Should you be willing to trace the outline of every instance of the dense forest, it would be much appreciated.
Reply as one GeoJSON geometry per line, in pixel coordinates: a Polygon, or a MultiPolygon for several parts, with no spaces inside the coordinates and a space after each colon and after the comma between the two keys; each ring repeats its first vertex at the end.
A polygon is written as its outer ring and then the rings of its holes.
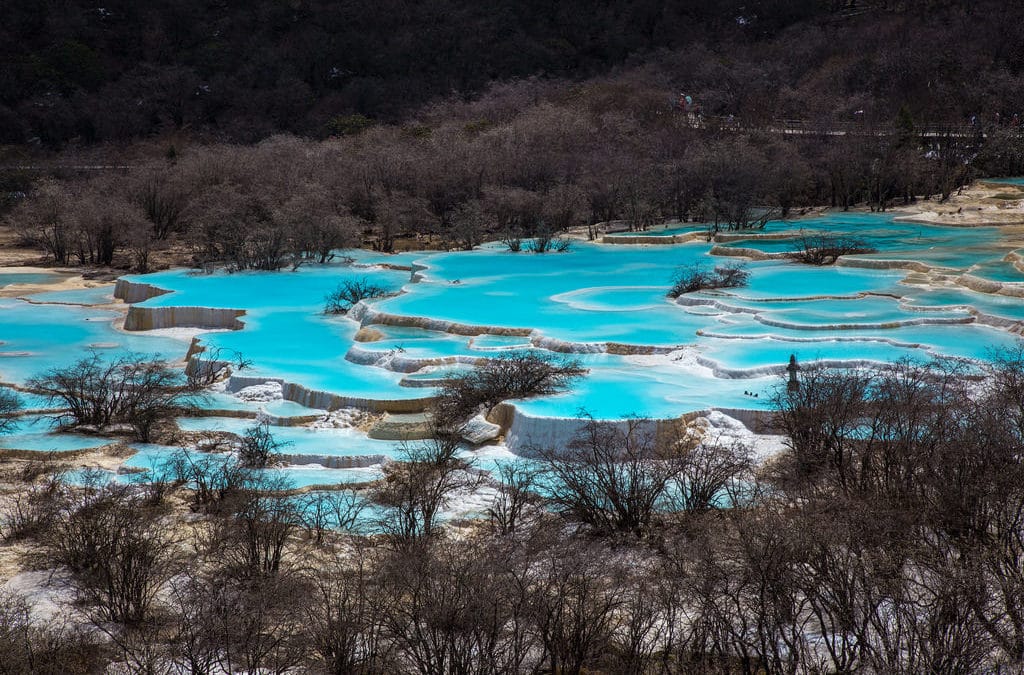
{"type": "Polygon", "coordinates": [[[403,120],[433,100],[474,96],[494,82],[529,77],[582,79],[639,64],[664,90],[665,103],[682,91],[692,95],[706,113],[745,118],[848,119],[859,110],[868,120],[890,120],[904,104],[917,119],[958,123],[977,115],[1013,117],[1024,98],[1024,9],[1017,3],[988,0],[970,3],[935,0],[770,0],[711,2],[576,0],[554,3],[520,0],[485,3],[449,0],[425,3],[405,0],[369,3],[308,0],[105,2],[100,5],[79,0],[3,1],[0,10],[0,143],[32,143],[55,149],[70,143],[129,140],[183,130],[207,139],[251,142],[282,131],[320,138],[347,130],[346,117],[357,114],[383,123],[403,120]]]}
{"type": "Polygon", "coordinates": [[[39,250],[59,265],[112,266],[143,271],[168,264],[273,270],[327,260],[335,249],[360,245],[384,251],[413,248],[470,249],[484,241],[501,239],[513,250],[527,250],[572,227],[595,238],[613,220],[616,227],[642,231],[666,220],[708,222],[708,238],[719,230],[761,228],[767,218],[789,217],[815,206],[888,208],[924,198],[943,202],[976,176],[1024,174],[1024,139],[1016,128],[987,124],[926,136],[905,108],[894,120],[841,136],[813,131],[793,135],[756,127],[716,126],[708,119],[665,105],[662,87],[638,68],[579,82],[532,80],[496,85],[470,102],[437,102],[407,122],[366,126],[341,137],[319,140],[279,134],[252,145],[220,143],[153,146],[116,171],[62,171],[51,177],[32,171],[8,172],[7,224],[22,245],[39,250]]]}

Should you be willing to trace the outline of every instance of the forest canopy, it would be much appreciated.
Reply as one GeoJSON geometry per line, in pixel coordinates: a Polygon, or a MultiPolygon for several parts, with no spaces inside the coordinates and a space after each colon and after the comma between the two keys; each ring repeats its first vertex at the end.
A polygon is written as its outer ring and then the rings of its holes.
{"type": "Polygon", "coordinates": [[[528,77],[583,79],[621,68],[637,68],[664,87],[666,100],[684,89],[710,114],[817,119],[861,111],[867,118],[891,119],[903,104],[919,119],[959,122],[981,114],[1012,116],[1024,98],[1024,10],[1019,3],[869,0],[781,0],[698,2],[599,0],[469,2],[465,0],[358,2],[256,0],[245,2],[200,0],[110,1],[20,2],[2,1],[0,9],[0,143],[60,147],[69,142],[125,141],[178,130],[222,140],[252,142],[282,131],[321,138],[373,123],[402,120],[431,101],[475,96],[492,83],[528,77]]]}

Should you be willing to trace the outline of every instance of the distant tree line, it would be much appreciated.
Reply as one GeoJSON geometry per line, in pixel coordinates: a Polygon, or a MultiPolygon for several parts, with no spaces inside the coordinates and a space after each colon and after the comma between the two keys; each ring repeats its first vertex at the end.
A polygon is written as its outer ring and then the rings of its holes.
{"type": "Polygon", "coordinates": [[[133,170],[42,179],[26,185],[27,196],[17,199],[6,217],[25,243],[43,249],[57,264],[114,265],[145,271],[166,250],[188,253],[196,266],[223,264],[235,269],[275,269],[331,259],[336,248],[361,245],[384,251],[400,248],[470,248],[484,241],[500,239],[513,251],[558,250],[564,243],[554,235],[572,226],[586,226],[595,237],[602,222],[641,231],[661,222],[699,220],[723,230],[760,227],[768,217],[786,217],[811,204],[847,208],[863,204],[879,211],[923,197],[945,199],[975,176],[1024,172],[1024,138],[1009,128],[983,127],[938,137],[920,135],[908,113],[854,135],[784,135],[753,129],[695,128],[690,114],[666,105],[661,91],[630,73],[575,85],[529,82],[495,88],[476,101],[431,106],[415,122],[362,129],[357,135],[320,141],[278,135],[253,146],[190,145],[170,157],[143,155],[133,170]]]}

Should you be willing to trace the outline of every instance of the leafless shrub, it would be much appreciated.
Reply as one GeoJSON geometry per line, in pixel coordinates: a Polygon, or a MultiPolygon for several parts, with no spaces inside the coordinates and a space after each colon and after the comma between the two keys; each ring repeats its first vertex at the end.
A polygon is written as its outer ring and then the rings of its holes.
{"type": "Polygon", "coordinates": [[[313,592],[303,617],[312,654],[324,672],[339,675],[354,673],[394,672],[400,669],[393,656],[393,641],[388,632],[386,608],[393,602],[394,594],[383,585],[381,570],[383,562],[379,553],[364,545],[359,545],[353,550],[315,571],[311,582],[313,592]]]}
{"type": "Polygon", "coordinates": [[[539,645],[531,633],[528,615],[528,593],[521,561],[502,560],[501,551],[489,548],[483,541],[433,539],[419,541],[405,551],[395,551],[383,564],[382,589],[393,589],[390,601],[383,606],[384,625],[400,662],[411,664],[410,671],[420,673],[453,672],[501,673],[531,671],[539,665],[537,655],[539,645]]]}
{"type": "Polygon", "coordinates": [[[503,245],[506,246],[509,251],[517,253],[522,251],[524,239],[521,230],[517,227],[513,226],[506,229],[500,240],[503,245]]]}
{"type": "Polygon", "coordinates": [[[497,477],[499,481],[498,493],[494,501],[487,511],[488,519],[499,536],[514,536],[518,530],[529,524],[531,517],[530,510],[532,505],[541,500],[536,493],[537,487],[537,469],[531,466],[525,466],[519,463],[510,463],[499,466],[497,477]]]}
{"type": "Polygon", "coordinates": [[[58,419],[70,423],[102,427],[115,423],[126,423],[132,426],[139,441],[149,442],[151,433],[157,424],[173,416],[186,405],[187,389],[180,373],[161,361],[143,355],[127,353],[108,361],[94,350],[90,356],[81,359],[70,366],[52,369],[29,380],[27,386],[42,393],[66,410],[58,419]]]}
{"type": "Polygon", "coordinates": [[[664,508],[669,485],[681,469],[681,457],[677,450],[657,440],[653,421],[645,419],[631,419],[618,423],[589,419],[583,428],[575,434],[565,450],[542,448],[536,451],[541,456],[548,499],[556,508],[604,533],[630,533],[641,535],[649,531],[655,518],[664,508]]]}
{"type": "Polygon", "coordinates": [[[191,505],[194,510],[208,513],[221,514],[230,512],[243,497],[251,479],[251,472],[245,470],[239,466],[238,462],[224,456],[180,451],[168,459],[166,473],[174,477],[175,481],[189,488],[191,495],[191,505]]]}
{"type": "Polygon", "coordinates": [[[186,368],[187,386],[192,392],[199,392],[224,378],[232,371],[240,371],[251,366],[252,361],[239,352],[218,347],[203,346],[201,353],[194,356],[189,361],[186,368]]]}
{"type": "Polygon", "coordinates": [[[305,600],[311,590],[298,577],[287,575],[261,580],[257,583],[230,575],[219,574],[206,578],[194,575],[176,581],[174,591],[175,602],[180,612],[175,632],[171,640],[176,663],[185,671],[196,673],[221,672],[292,672],[305,660],[308,648],[303,621],[305,600]]]}
{"type": "Polygon", "coordinates": [[[722,444],[710,442],[698,444],[690,450],[682,451],[678,465],[679,471],[673,478],[674,489],[670,491],[674,510],[696,513],[718,508],[729,508],[737,505],[741,480],[752,480],[753,462],[750,449],[738,444],[722,444]]]}
{"type": "Polygon", "coordinates": [[[20,480],[26,483],[33,483],[40,477],[49,475],[55,472],[58,465],[54,461],[58,459],[59,452],[52,452],[48,453],[41,453],[42,457],[34,457],[26,462],[19,473],[20,480]]]}
{"type": "Polygon", "coordinates": [[[555,236],[554,233],[541,233],[529,240],[525,246],[526,250],[536,253],[557,252],[566,252],[570,250],[572,246],[572,240],[568,238],[555,236]]]}
{"type": "Polygon", "coordinates": [[[14,415],[24,406],[21,397],[17,393],[6,388],[0,387],[0,435],[8,433],[12,430],[17,421],[14,415]]]}
{"type": "Polygon", "coordinates": [[[550,545],[538,562],[536,580],[529,589],[527,611],[533,627],[540,639],[541,661],[549,672],[581,672],[604,652],[618,626],[620,618],[619,610],[623,603],[618,583],[621,577],[614,565],[609,565],[601,548],[577,543],[569,546],[550,545]]]}
{"type": "Polygon", "coordinates": [[[521,351],[488,360],[468,373],[449,376],[440,387],[434,409],[435,418],[441,426],[457,426],[479,411],[487,411],[504,400],[554,394],[568,388],[572,382],[586,372],[576,360],[534,351],[521,351]]]}
{"type": "Polygon", "coordinates": [[[474,487],[479,481],[478,476],[469,471],[470,463],[457,457],[459,449],[458,439],[452,435],[440,433],[431,438],[420,442],[403,444],[399,460],[385,465],[383,476],[373,493],[373,499],[388,508],[388,514],[380,525],[399,543],[413,542],[434,535],[438,527],[437,516],[454,492],[474,487]]]}
{"type": "Polygon", "coordinates": [[[87,675],[101,671],[108,661],[106,648],[80,630],[59,622],[42,623],[32,618],[32,606],[26,598],[0,590],[0,675],[22,675],[28,673],[46,675],[65,673],[69,675],[87,675]]]}
{"type": "Polygon", "coordinates": [[[667,292],[668,297],[675,298],[681,295],[702,290],[741,287],[747,284],[750,274],[742,263],[729,263],[715,266],[712,271],[708,271],[702,262],[697,262],[687,268],[681,268],[676,272],[671,289],[667,292]]]}
{"type": "Polygon", "coordinates": [[[353,279],[343,282],[333,291],[325,297],[325,307],[324,312],[328,314],[345,314],[356,304],[363,300],[385,297],[390,293],[388,289],[365,278],[353,279]]]}
{"type": "Polygon", "coordinates": [[[323,542],[327,532],[333,530],[348,532],[356,531],[361,516],[366,507],[366,500],[357,493],[348,490],[340,491],[314,492],[303,497],[300,501],[299,511],[301,515],[303,525],[313,540],[318,543],[323,542]]]}
{"type": "Polygon", "coordinates": [[[27,491],[22,491],[10,496],[5,506],[0,526],[0,533],[5,541],[15,540],[32,537],[40,537],[49,532],[65,500],[62,475],[51,475],[45,483],[31,486],[27,491]]]}
{"type": "Polygon", "coordinates": [[[248,469],[263,469],[274,465],[280,462],[280,451],[291,443],[276,440],[270,429],[270,424],[264,421],[245,430],[239,450],[239,460],[242,467],[248,469]]]}
{"type": "Polygon", "coordinates": [[[146,620],[159,588],[176,570],[175,542],[155,511],[141,507],[140,499],[126,486],[111,484],[92,494],[87,494],[83,501],[70,500],[56,516],[46,538],[50,550],[55,560],[71,569],[80,580],[88,599],[94,603],[103,619],[120,623],[137,624],[146,620]]]}
{"type": "Polygon", "coordinates": [[[871,246],[864,240],[850,236],[829,235],[801,236],[795,249],[788,254],[790,258],[800,263],[819,266],[832,265],[842,256],[847,255],[876,253],[877,249],[871,246]]]}
{"type": "Polygon", "coordinates": [[[261,471],[248,473],[248,479],[230,516],[219,521],[215,547],[236,576],[254,579],[264,579],[278,576],[285,561],[286,546],[293,533],[302,525],[301,502],[290,494],[294,486],[283,476],[261,471]]]}

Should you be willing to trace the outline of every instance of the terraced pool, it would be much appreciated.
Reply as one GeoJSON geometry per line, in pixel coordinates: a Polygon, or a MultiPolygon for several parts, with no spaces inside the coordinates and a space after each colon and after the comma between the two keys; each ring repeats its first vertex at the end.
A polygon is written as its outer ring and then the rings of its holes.
{"type": "MultiPolygon", "coordinates": [[[[310,418],[329,408],[352,406],[404,414],[422,409],[437,377],[509,350],[544,349],[576,353],[589,372],[570,393],[513,403],[522,420],[576,419],[583,411],[603,420],[635,415],[665,419],[708,408],[764,410],[792,353],[803,363],[819,361],[839,366],[941,356],[985,360],[991,349],[1015,346],[1024,316],[1024,276],[1009,254],[1015,249],[997,227],[957,228],[902,222],[887,214],[857,213],[769,224],[763,232],[714,244],[701,241],[655,246],[579,242],[567,253],[511,253],[492,243],[467,252],[385,255],[357,251],[353,261],[272,273],[199,274],[184,269],[124,278],[117,293],[131,300],[130,324],[147,330],[123,331],[118,326],[123,313],[110,305],[110,288],[35,295],[35,304],[13,299],[0,300],[0,380],[18,383],[47,368],[68,363],[90,349],[109,355],[125,349],[181,359],[197,333],[208,350],[243,354],[251,363],[224,390],[201,402],[208,410],[283,418],[310,418]],[[809,231],[851,234],[871,242],[880,252],[847,260],[840,266],[814,268],[779,259],[748,261],[749,284],[742,288],[691,294],[674,301],[665,296],[677,269],[722,263],[712,246],[777,253],[791,249],[794,241],[761,236],[798,236],[809,231]],[[394,291],[393,296],[358,306],[347,317],[323,315],[323,296],[344,280],[365,277],[394,291]],[[242,401],[236,391],[270,380],[280,384],[280,396],[267,401],[242,401]],[[886,261],[914,261],[913,271],[886,261]],[[981,293],[969,277],[988,284],[981,293]]],[[[395,453],[395,442],[371,439],[363,431],[277,427],[298,484],[364,481],[395,453]]],[[[181,420],[182,428],[240,431],[253,420],[210,417],[181,420]]],[[[141,467],[162,450],[143,449],[129,464],[141,467]]],[[[34,426],[3,441],[8,446],[37,432],[34,426]]],[[[518,443],[528,441],[529,424],[519,426],[518,443]]]]}

